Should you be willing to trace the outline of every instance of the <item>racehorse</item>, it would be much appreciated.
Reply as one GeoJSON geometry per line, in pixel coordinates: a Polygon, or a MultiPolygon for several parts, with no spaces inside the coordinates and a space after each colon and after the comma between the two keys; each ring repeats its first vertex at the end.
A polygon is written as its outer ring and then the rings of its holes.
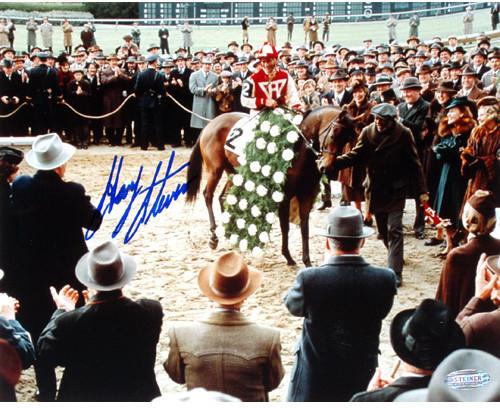
{"type": "MultiPolygon", "coordinates": [[[[321,175],[315,162],[323,155],[336,155],[341,153],[343,146],[354,130],[354,126],[345,112],[338,108],[331,106],[325,106],[316,109],[306,114],[300,126],[302,136],[295,146],[296,156],[287,174],[284,189],[284,199],[280,204],[278,212],[282,237],[282,254],[286,259],[288,265],[296,265],[289,251],[288,239],[289,225],[290,201],[296,196],[299,206],[300,225],[302,240],[302,260],[307,267],[311,265],[309,253],[309,214],[319,190],[319,182],[321,175]]],[[[218,246],[218,239],[215,232],[216,224],[212,205],[215,191],[224,171],[228,174],[234,173],[238,164],[236,155],[227,151],[224,147],[228,134],[236,122],[249,115],[242,113],[231,112],[220,115],[209,122],[203,130],[191,154],[187,174],[188,188],[186,198],[187,203],[194,203],[200,188],[203,166],[207,173],[207,182],[203,193],[209,215],[211,236],[209,244],[213,250],[218,246]]],[[[225,194],[231,185],[228,179],[219,197],[219,201],[222,209],[225,194]]]]}

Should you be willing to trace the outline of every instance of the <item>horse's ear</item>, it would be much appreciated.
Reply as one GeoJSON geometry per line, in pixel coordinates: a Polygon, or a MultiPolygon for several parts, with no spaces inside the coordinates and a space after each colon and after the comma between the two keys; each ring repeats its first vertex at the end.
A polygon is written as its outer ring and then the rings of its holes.
{"type": "Polygon", "coordinates": [[[345,107],[344,107],[339,114],[338,118],[337,119],[338,122],[342,122],[347,118],[349,118],[349,115],[345,107]]]}

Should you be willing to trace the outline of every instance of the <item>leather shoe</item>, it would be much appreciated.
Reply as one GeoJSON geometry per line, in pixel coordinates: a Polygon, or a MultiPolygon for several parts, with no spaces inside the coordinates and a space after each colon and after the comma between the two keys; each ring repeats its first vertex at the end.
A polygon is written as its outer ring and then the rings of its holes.
{"type": "Polygon", "coordinates": [[[396,278],[396,284],[398,288],[402,286],[402,276],[397,275],[396,278]]]}
{"type": "Polygon", "coordinates": [[[443,239],[439,239],[435,237],[433,237],[426,241],[425,241],[424,245],[427,246],[436,246],[440,244],[445,241],[443,239]]]}
{"type": "Polygon", "coordinates": [[[415,231],[415,237],[420,240],[424,239],[425,237],[425,233],[422,231],[415,231]]]}
{"type": "Polygon", "coordinates": [[[366,226],[371,227],[373,224],[373,219],[364,219],[363,224],[366,226]]]}
{"type": "Polygon", "coordinates": [[[322,202],[321,205],[319,205],[316,209],[320,211],[324,210],[328,208],[331,208],[332,206],[331,200],[330,202],[322,202]]]}

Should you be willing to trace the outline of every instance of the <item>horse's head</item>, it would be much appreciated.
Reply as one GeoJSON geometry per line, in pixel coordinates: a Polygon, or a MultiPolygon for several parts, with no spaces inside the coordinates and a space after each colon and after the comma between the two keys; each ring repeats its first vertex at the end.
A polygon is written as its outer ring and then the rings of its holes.
{"type": "Polygon", "coordinates": [[[330,124],[320,131],[319,138],[320,151],[317,161],[317,165],[320,172],[330,170],[336,157],[341,154],[344,147],[347,142],[350,141],[355,133],[353,121],[346,111],[341,110],[334,120],[330,122],[330,124]]]}

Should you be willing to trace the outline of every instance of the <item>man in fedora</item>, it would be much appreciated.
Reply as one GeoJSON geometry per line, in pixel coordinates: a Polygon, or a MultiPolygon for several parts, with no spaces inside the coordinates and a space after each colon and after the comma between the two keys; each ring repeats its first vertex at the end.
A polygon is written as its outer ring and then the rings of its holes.
{"type": "Polygon", "coordinates": [[[402,284],[402,277],[404,253],[403,227],[402,220],[406,199],[410,192],[419,197],[421,203],[428,200],[428,194],[424,175],[413,136],[410,130],[400,123],[397,119],[397,108],[390,104],[382,103],[372,108],[371,112],[374,116],[374,123],[364,128],[359,136],[357,145],[349,152],[336,158],[330,156],[323,157],[319,164],[321,168],[325,169],[329,177],[333,178],[338,170],[356,165],[367,164],[367,178],[365,182],[365,194],[368,210],[375,215],[378,230],[388,251],[388,266],[396,273],[398,286],[402,284]]]}
{"type": "Polygon", "coordinates": [[[290,313],[296,316],[304,317],[302,335],[295,351],[295,365],[292,372],[287,401],[315,402],[320,401],[348,401],[355,393],[365,390],[378,365],[379,339],[382,321],[390,311],[396,291],[396,278],[394,272],[389,269],[372,266],[366,262],[360,254],[365,239],[374,233],[372,228],[364,227],[361,212],[350,206],[341,206],[334,209],[328,216],[325,230],[319,234],[326,237],[326,250],[329,257],[323,266],[307,268],[299,272],[292,287],[285,296],[285,303],[290,313]]]}
{"type": "MultiPolygon", "coordinates": [[[[424,164],[424,151],[432,157],[433,153],[431,149],[433,140],[432,135],[427,126],[427,123],[430,119],[430,103],[425,100],[421,95],[422,86],[417,78],[410,77],[405,79],[400,89],[404,101],[398,105],[399,118],[402,124],[411,130],[416,146],[420,161],[424,164]]],[[[423,208],[417,198],[416,203],[416,214],[413,227],[416,239],[424,239],[425,221],[425,216],[423,208]]]]}
{"type": "Polygon", "coordinates": [[[198,284],[203,294],[218,306],[200,321],[173,325],[169,330],[170,352],[164,366],[171,379],[180,384],[186,383],[188,390],[199,387],[212,391],[224,392],[243,401],[258,402],[269,401],[268,393],[279,385],[284,374],[280,353],[281,349],[279,330],[256,324],[247,319],[240,310],[245,300],[261,286],[262,273],[246,264],[241,254],[231,251],[221,255],[212,263],[201,270],[198,276],[198,284]]]}
{"type": "MultiPolygon", "coordinates": [[[[59,289],[67,283],[79,289],[83,288],[74,277],[74,268],[81,256],[88,251],[83,234],[82,227],[96,231],[102,223],[102,216],[92,204],[82,185],[77,183],[64,181],[67,166],[76,149],[71,144],[63,143],[56,133],[38,136],[33,143],[32,148],[25,156],[26,162],[32,167],[38,170],[33,176],[21,176],[15,179],[12,188],[13,206],[17,223],[16,256],[18,273],[16,286],[23,289],[15,294],[23,306],[19,313],[19,319],[30,333],[35,343],[50,318],[54,308],[48,287],[53,286],[59,289]]],[[[37,381],[39,386],[46,377],[40,374],[36,363],[37,381]]]]}
{"type": "Polygon", "coordinates": [[[466,96],[470,100],[474,102],[487,95],[478,87],[478,80],[477,73],[467,64],[463,69],[461,75],[461,79],[462,87],[457,94],[457,97],[461,97],[466,96]]]}
{"type": "MultiPolygon", "coordinates": [[[[51,288],[52,295],[57,308],[48,324],[41,335],[37,346],[40,362],[45,365],[65,367],[57,397],[57,401],[72,401],[76,402],[91,401],[116,401],[147,402],[160,395],[154,372],[157,345],[161,329],[163,314],[161,305],[158,301],[145,299],[135,301],[123,295],[122,288],[132,280],[137,268],[136,263],[132,257],[120,251],[117,245],[110,240],[99,245],[81,257],[75,269],[76,278],[90,290],[90,297],[85,305],[75,309],[78,292],[67,285],[57,293],[55,289],[51,288]]],[[[48,394],[53,397],[56,391],[55,384],[48,394]]]]}
{"type": "Polygon", "coordinates": [[[425,299],[417,308],[409,309],[399,312],[391,322],[390,333],[391,345],[402,363],[401,368],[402,374],[396,379],[383,376],[379,368],[369,385],[369,391],[359,393],[353,396],[351,402],[390,402],[400,395],[407,391],[427,387],[433,372],[440,363],[450,354],[456,350],[465,347],[465,338],[458,324],[454,321],[453,314],[447,306],[438,301],[431,299],[425,299]]]}

